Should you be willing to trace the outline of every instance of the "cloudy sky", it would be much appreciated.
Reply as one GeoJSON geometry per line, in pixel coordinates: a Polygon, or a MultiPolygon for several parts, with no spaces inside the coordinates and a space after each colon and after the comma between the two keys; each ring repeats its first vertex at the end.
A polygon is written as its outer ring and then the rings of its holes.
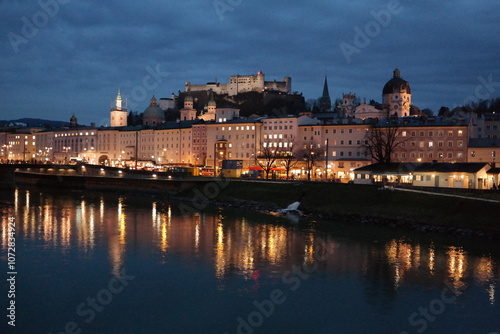
{"type": "Polygon", "coordinates": [[[165,97],[184,89],[186,80],[199,85],[216,79],[224,84],[231,74],[247,75],[263,70],[267,80],[281,80],[285,76],[292,76],[292,89],[303,93],[307,100],[321,96],[324,76],[327,72],[332,99],[341,97],[342,93],[354,92],[361,98],[381,100],[382,87],[392,76],[392,72],[397,65],[404,79],[410,82],[415,106],[437,110],[443,105],[451,107],[478,98],[500,97],[500,21],[498,17],[500,4],[498,0],[391,1],[357,0],[273,1],[265,0],[190,0],[176,1],[154,0],[139,1],[123,0],[48,0],[34,1],[0,0],[0,74],[0,119],[35,117],[57,120],[68,120],[74,112],[80,123],[108,124],[110,103],[119,88],[128,99],[132,110],[141,112],[148,106],[150,96],[165,97]]]}

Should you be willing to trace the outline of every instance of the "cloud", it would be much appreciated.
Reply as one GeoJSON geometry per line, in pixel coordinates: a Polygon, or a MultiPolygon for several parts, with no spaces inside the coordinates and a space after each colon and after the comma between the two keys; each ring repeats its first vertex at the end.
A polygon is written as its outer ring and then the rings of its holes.
{"type": "MultiPolygon", "coordinates": [[[[119,88],[128,93],[140,84],[150,68],[160,67],[169,74],[153,89],[146,93],[163,97],[183,89],[185,82],[203,83],[217,79],[223,83],[232,74],[252,74],[262,70],[270,80],[291,76],[293,89],[304,93],[306,98],[316,98],[321,94],[324,74],[328,73],[332,98],[339,98],[343,92],[353,92],[362,98],[381,100],[381,88],[392,76],[392,71],[397,65],[412,87],[414,103],[422,108],[429,107],[436,110],[442,105],[461,103],[478,86],[478,77],[491,75],[500,82],[499,56],[500,44],[497,35],[500,24],[496,16],[500,8],[500,2],[488,0],[477,3],[463,0],[444,2],[400,1],[402,12],[391,16],[391,21],[348,63],[339,46],[341,42],[353,43],[357,27],[362,30],[374,19],[373,14],[387,9],[390,1],[335,1],[320,0],[310,3],[294,0],[284,2],[220,0],[232,7],[221,18],[212,1],[194,1],[168,2],[152,0],[146,2],[122,1],[79,1],[43,0],[43,3],[61,1],[58,12],[26,43],[18,45],[19,52],[15,53],[8,37],[11,32],[23,36],[23,18],[30,20],[43,9],[38,2],[2,1],[0,36],[1,73],[0,96],[4,102],[0,110],[0,118],[10,118],[14,113],[20,117],[43,117],[65,120],[75,113],[81,122],[88,123],[107,117],[109,105],[119,88]]],[[[138,102],[137,110],[142,111],[150,103],[148,97],[138,102]]]]}

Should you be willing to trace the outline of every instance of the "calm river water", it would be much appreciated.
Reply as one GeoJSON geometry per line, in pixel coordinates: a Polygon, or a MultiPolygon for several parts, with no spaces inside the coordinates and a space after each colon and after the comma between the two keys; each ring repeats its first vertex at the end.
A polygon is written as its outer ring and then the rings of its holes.
{"type": "Polygon", "coordinates": [[[500,330],[499,282],[500,274],[500,247],[495,242],[418,234],[372,227],[349,226],[332,223],[328,231],[313,222],[295,224],[283,218],[235,209],[210,208],[198,213],[174,202],[145,197],[19,188],[0,194],[1,225],[2,313],[1,333],[222,333],[492,333],[500,330]],[[8,297],[8,243],[8,221],[15,221],[15,296],[8,297]],[[15,328],[8,325],[7,308],[11,300],[15,301],[15,328]]]}

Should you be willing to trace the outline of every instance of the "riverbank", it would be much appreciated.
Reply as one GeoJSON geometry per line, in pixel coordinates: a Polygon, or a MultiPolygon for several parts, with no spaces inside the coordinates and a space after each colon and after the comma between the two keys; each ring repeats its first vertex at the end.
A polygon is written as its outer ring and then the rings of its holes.
{"type": "Polygon", "coordinates": [[[490,191],[448,190],[442,189],[441,192],[459,192],[460,197],[449,197],[410,192],[382,190],[377,186],[330,183],[326,182],[296,182],[260,181],[232,179],[223,180],[210,178],[188,178],[148,173],[140,173],[96,166],[89,166],[84,170],[75,166],[68,166],[64,169],[58,168],[57,174],[45,166],[28,166],[25,170],[14,173],[14,168],[3,168],[11,174],[4,173],[3,184],[9,175],[12,180],[12,186],[19,184],[90,191],[112,191],[122,193],[141,193],[192,202],[194,210],[200,210],[209,203],[220,206],[226,206],[265,212],[270,212],[285,208],[290,204],[300,200],[301,204],[299,208],[311,219],[329,223],[365,224],[378,225],[429,232],[484,237],[500,240],[500,203],[471,200],[464,197],[500,200],[500,193],[490,191]]]}
{"type": "MultiPolygon", "coordinates": [[[[299,208],[310,218],[333,222],[368,224],[381,225],[422,231],[500,239],[500,204],[467,199],[397,191],[381,190],[376,186],[371,186],[315,182],[291,183],[272,183],[239,181],[233,180],[219,187],[220,191],[213,197],[210,193],[204,194],[210,203],[222,206],[231,206],[260,211],[273,211],[284,208],[296,201],[300,200],[301,204],[299,208]]],[[[203,187],[196,190],[187,190],[181,193],[184,200],[200,199],[204,192],[203,187]]]]}

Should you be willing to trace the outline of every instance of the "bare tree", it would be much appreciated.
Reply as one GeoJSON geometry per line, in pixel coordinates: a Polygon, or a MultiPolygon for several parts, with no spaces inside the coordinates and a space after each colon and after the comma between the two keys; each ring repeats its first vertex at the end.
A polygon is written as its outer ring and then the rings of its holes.
{"type": "Polygon", "coordinates": [[[265,178],[268,179],[271,171],[274,166],[276,161],[280,157],[280,153],[276,148],[269,144],[263,143],[258,152],[256,156],[256,162],[263,170],[265,174],[265,178]]]}
{"type": "Polygon", "coordinates": [[[305,142],[303,147],[297,151],[298,158],[304,161],[308,179],[310,182],[311,178],[311,170],[315,167],[317,162],[322,160],[326,157],[324,155],[325,151],[323,147],[319,144],[315,142],[310,142],[306,143],[305,142]]]}
{"type": "Polygon", "coordinates": [[[393,116],[391,116],[380,120],[368,130],[361,146],[365,148],[366,152],[370,154],[373,159],[378,162],[385,163],[391,162],[392,155],[396,148],[402,145],[404,141],[402,138],[398,118],[393,116]]]}
{"type": "Polygon", "coordinates": [[[279,152],[279,159],[281,162],[286,172],[286,179],[289,179],[289,177],[291,169],[297,165],[299,161],[297,160],[298,156],[295,149],[295,145],[288,149],[288,150],[284,149],[279,152]]]}

